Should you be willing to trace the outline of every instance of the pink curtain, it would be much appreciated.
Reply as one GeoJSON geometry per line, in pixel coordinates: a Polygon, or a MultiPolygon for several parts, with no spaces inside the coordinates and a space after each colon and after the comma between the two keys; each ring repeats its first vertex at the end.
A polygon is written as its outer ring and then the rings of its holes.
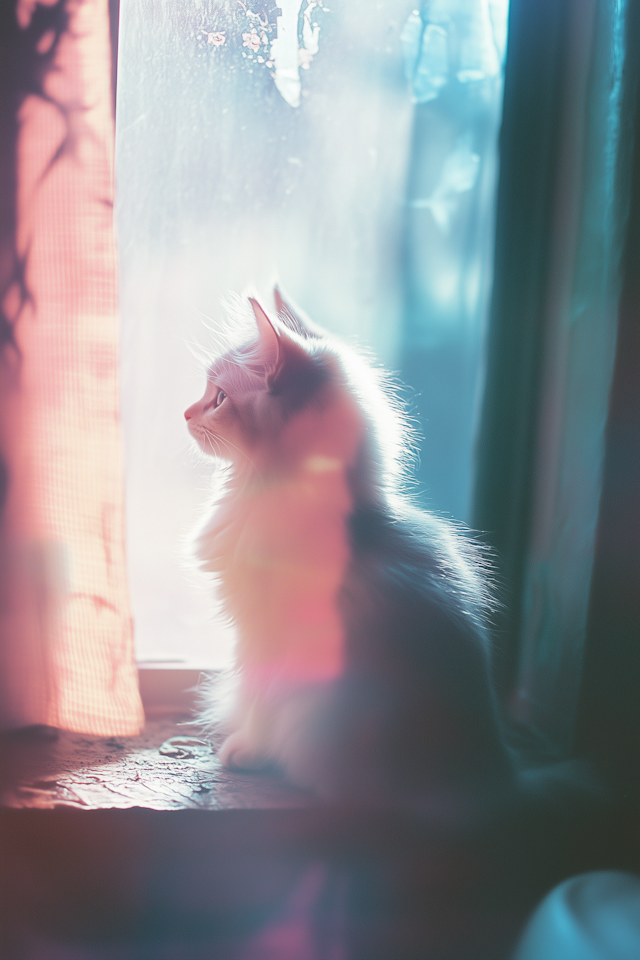
{"type": "Polygon", "coordinates": [[[2,90],[2,204],[8,219],[1,234],[2,350],[0,365],[0,494],[4,496],[0,548],[0,722],[5,728],[39,723],[97,735],[136,734],[143,721],[134,658],[123,541],[123,489],[118,394],[118,326],[116,264],[113,224],[113,122],[108,0],[20,0],[3,25],[11,59],[2,90]]]}

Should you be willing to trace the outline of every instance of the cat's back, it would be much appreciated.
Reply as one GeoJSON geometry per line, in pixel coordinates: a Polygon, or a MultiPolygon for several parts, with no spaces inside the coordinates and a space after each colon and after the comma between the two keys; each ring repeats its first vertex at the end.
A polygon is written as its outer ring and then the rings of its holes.
{"type": "Polygon", "coordinates": [[[355,681],[371,691],[370,700],[378,700],[373,712],[387,715],[380,727],[394,728],[414,766],[418,756],[432,774],[438,768],[445,778],[459,774],[473,778],[508,773],[510,766],[492,686],[487,621],[491,605],[491,591],[486,580],[480,550],[450,523],[405,503],[397,509],[357,509],[350,519],[351,560],[339,599],[344,621],[348,668],[355,681]]]}
{"type": "Polygon", "coordinates": [[[452,629],[474,638],[473,642],[486,657],[488,651],[487,622],[494,604],[493,595],[481,550],[477,544],[458,530],[454,524],[408,503],[400,502],[386,509],[373,508],[356,509],[349,518],[349,536],[352,560],[343,595],[346,602],[358,592],[361,612],[366,608],[367,599],[379,616],[385,609],[394,620],[419,631],[426,623],[447,622],[452,629]]]}

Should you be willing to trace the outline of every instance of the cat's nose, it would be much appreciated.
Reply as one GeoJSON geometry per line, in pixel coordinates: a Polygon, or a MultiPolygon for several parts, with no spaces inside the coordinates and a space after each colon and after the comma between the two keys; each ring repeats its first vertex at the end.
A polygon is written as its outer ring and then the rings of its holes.
{"type": "Polygon", "coordinates": [[[193,414],[193,407],[189,407],[184,413],[185,420],[188,421],[192,418],[193,414]]]}

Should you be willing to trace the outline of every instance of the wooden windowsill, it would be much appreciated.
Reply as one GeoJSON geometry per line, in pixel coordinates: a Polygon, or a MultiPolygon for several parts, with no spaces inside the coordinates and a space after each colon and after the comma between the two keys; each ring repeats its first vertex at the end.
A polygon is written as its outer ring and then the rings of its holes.
{"type": "Polygon", "coordinates": [[[141,807],[153,810],[248,810],[291,809],[313,806],[314,802],[306,793],[296,790],[275,774],[251,774],[232,773],[221,766],[216,754],[217,744],[209,739],[194,721],[196,710],[196,689],[205,671],[192,665],[158,664],[139,664],[140,687],[146,718],[145,727],[138,737],[101,737],[44,728],[30,728],[0,735],[0,805],[5,807],[46,809],[66,807],[88,810],[141,807]]]}
{"type": "Polygon", "coordinates": [[[216,744],[206,739],[187,717],[165,717],[150,718],[139,737],[97,737],[63,731],[27,730],[5,735],[2,741],[2,777],[0,802],[4,807],[45,809],[63,806],[87,810],[141,807],[156,810],[200,809],[212,810],[296,808],[312,806],[313,802],[307,794],[291,787],[274,774],[240,774],[223,769],[216,755],[216,744]]]}

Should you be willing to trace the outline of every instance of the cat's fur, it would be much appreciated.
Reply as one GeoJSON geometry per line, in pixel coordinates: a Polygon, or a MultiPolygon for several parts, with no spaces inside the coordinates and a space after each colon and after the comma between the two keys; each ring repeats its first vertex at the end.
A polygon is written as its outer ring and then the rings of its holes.
{"type": "Polygon", "coordinates": [[[232,729],[219,753],[226,766],[249,769],[278,764],[292,781],[331,798],[364,797],[387,803],[397,794],[428,797],[449,811],[455,797],[481,797],[511,781],[511,763],[504,742],[490,677],[488,627],[493,602],[481,549],[452,523],[417,508],[404,489],[403,460],[409,436],[395,393],[383,376],[354,351],[314,326],[275,291],[276,315],[271,318],[254,298],[248,300],[255,319],[254,333],[242,346],[228,350],[210,365],[205,396],[185,413],[189,429],[204,452],[228,464],[223,484],[195,539],[200,566],[215,575],[223,608],[236,625],[238,689],[227,721],[232,729]]]}

